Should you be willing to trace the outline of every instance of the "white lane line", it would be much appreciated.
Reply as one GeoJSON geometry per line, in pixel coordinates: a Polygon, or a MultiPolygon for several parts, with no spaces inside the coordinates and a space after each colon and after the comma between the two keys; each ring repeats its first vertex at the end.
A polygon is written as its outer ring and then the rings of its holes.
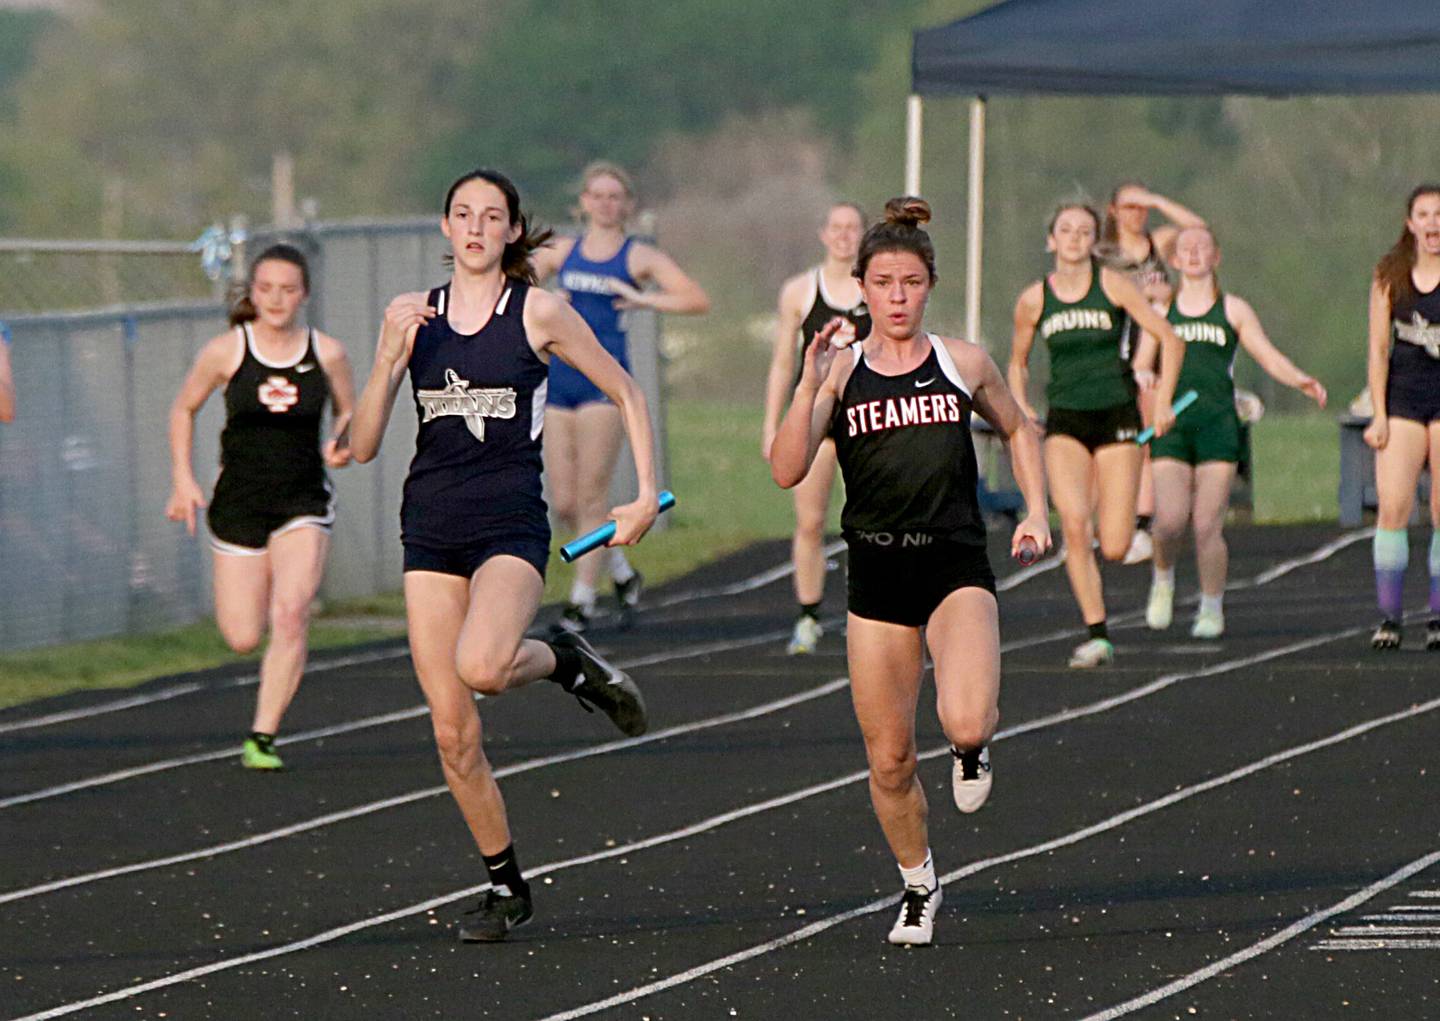
{"type": "MultiPolygon", "coordinates": [[[[202,691],[215,691],[257,684],[259,674],[250,674],[211,684],[187,682],[145,694],[130,696],[88,707],[58,712],[28,719],[0,723],[0,734],[46,726],[108,714],[164,701],[202,691]]],[[[396,648],[321,660],[307,665],[305,675],[387,660],[408,655],[408,648],[396,648]]]]}
{"type": "MultiPolygon", "coordinates": [[[[1109,831],[1210,790],[1222,787],[1287,761],[1348,740],[1378,728],[1414,717],[1440,708],[1440,698],[1424,704],[1364,722],[1324,738],[1278,752],[1214,778],[1184,788],[1071,833],[1015,851],[971,863],[941,876],[941,883],[951,883],[994,867],[1052,852],[1109,831]]],[[[543,1021],[567,1021],[625,1004],[688,983],[712,973],[806,940],[851,920],[891,908],[899,901],[899,896],[891,895],[811,924],[783,936],[598,1001],[546,1017],[543,1021]]],[[[1389,877],[1387,886],[1376,885],[1369,897],[1401,881],[1440,857],[1439,851],[1389,877]]],[[[1108,1013],[1094,1015],[1085,1021],[1099,1021],[1121,1015],[1108,1013]]],[[[1156,1001],[1148,999],[1144,1005],[1138,1002],[1121,1014],[1156,1001]]],[[[1172,994],[1166,991],[1155,1000],[1172,994]]],[[[1216,971],[1228,970],[1228,964],[1216,971]]]]}
{"type": "MultiPolygon", "coordinates": [[[[991,741],[1000,741],[1014,736],[1103,712],[1150,695],[1188,679],[1206,677],[1257,664],[1364,632],[1368,627],[1362,626],[1305,640],[1237,659],[1225,661],[1197,670],[1165,675],[1149,683],[1088,705],[1062,711],[998,731],[991,741]]],[[[88,882],[230,852],[417,800],[442,791],[444,787],[434,787],[374,803],[330,814],[241,840],[224,843],[180,855],[146,861],[0,895],[0,903],[88,882]]],[[[1074,629],[1002,645],[1002,654],[1049,641],[1074,633],[1074,629]]],[[[926,760],[946,753],[949,749],[943,746],[922,754],[921,759],[926,760]]],[[[627,742],[619,741],[600,747],[609,750],[630,746],[627,742]]],[[[844,689],[844,683],[833,682],[835,692],[844,689]]],[[[426,711],[421,706],[417,715],[426,711]]]]}
{"type": "Polygon", "coordinates": [[[1417,926],[1413,925],[1368,925],[1341,926],[1332,930],[1332,936],[1373,936],[1377,937],[1394,936],[1433,936],[1440,937],[1440,925],[1417,926]]]}
{"type": "MultiPolygon", "coordinates": [[[[0,810],[173,769],[231,758],[237,754],[232,745],[224,748],[166,759],[90,777],[0,799],[0,810]]],[[[426,716],[430,712],[426,704],[294,733],[276,739],[276,746],[321,739],[426,716]]],[[[777,641],[791,634],[788,629],[702,646],[693,645],[667,652],[616,663],[622,669],[659,664],[777,641]]]]}
{"type": "Polygon", "coordinates": [[[1440,898],[1440,890],[1422,890],[1418,891],[1412,891],[1409,896],[1417,898],[1440,898]]]}
{"type": "Polygon", "coordinates": [[[1387,910],[1396,912],[1417,913],[1416,917],[1423,917],[1425,913],[1440,912],[1440,906],[1399,904],[1391,906],[1387,910]]]}
{"type": "MultiPolygon", "coordinates": [[[[1336,916],[1350,911],[1440,861],[1440,851],[1434,851],[1413,861],[1385,877],[1329,907],[1310,914],[1272,935],[1190,974],[1126,1002],[1087,1017],[1083,1021],[1110,1021],[1159,1002],[1260,956],[1336,916]]],[[[1432,702],[1412,708],[1410,715],[1416,715],[1437,703],[1432,702]]]]}
{"type": "MultiPolygon", "coordinates": [[[[258,683],[258,674],[251,674],[214,684],[187,682],[141,695],[129,696],[101,704],[31,718],[0,723],[0,734],[89,718],[165,701],[204,690],[219,690],[258,683]]],[[[700,599],[742,594],[762,587],[793,573],[793,564],[785,563],[726,586],[677,593],[654,604],[652,608],[658,609],[700,599]]],[[[367,663],[408,656],[408,646],[314,662],[306,666],[306,675],[367,663]]],[[[827,557],[846,547],[842,541],[824,547],[827,557]]]]}
{"type": "MultiPolygon", "coordinates": [[[[177,973],[17,1020],[40,1021],[99,1005],[328,942],[361,930],[427,911],[487,889],[485,885],[468,888],[330,930],[302,940],[177,973]]],[[[865,780],[869,771],[861,770],[784,795],[725,813],[670,833],[558,863],[540,866],[531,874],[540,875],[679,840],[734,821],[797,802],[865,780]]],[[[1264,768],[1337,740],[1333,737],[1276,755],[1211,781],[1167,795],[1157,801],[1122,814],[1071,835],[1018,852],[972,864],[943,877],[946,882],[988,867],[1043,853],[1112,828],[1241,775],[1264,768]]],[[[885,908],[898,900],[894,895],[825,921],[818,930],[808,926],[799,933],[822,931],[849,919],[885,908]]],[[[1440,706],[1440,700],[1352,728],[1342,734],[1351,736],[1440,706]]],[[[1034,728],[1024,725],[997,732],[991,741],[999,741],[1034,728]]],[[[1079,718],[1090,714],[1088,706],[1053,716],[1058,721],[1062,718],[1079,718]]],[[[928,760],[950,752],[944,744],[919,756],[928,760]]],[[[768,949],[774,949],[809,936],[792,934],[768,949]]],[[[1236,669],[1249,663],[1254,657],[1233,661],[1236,669]]],[[[728,966],[720,963],[709,970],[728,966]]]]}
{"type": "Polygon", "coordinates": [[[1320,940],[1311,946],[1310,950],[1333,951],[1417,950],[1431,950],[1440,949],[1440,939],[1360,939],[1330,940],[1320,940]]]}
{"type": "MultiPolygon", "coordinates": [[[[1383,922],[1400,922],[1410,924],[1423,920],[1427,917],[1423,915],[1417,916],[1412,913],[1385,913],[1361,916],[1359,920],[1366,923],[1383,922]]],[[[1428,927],[1427,934],[1440,936],[1440,923],[1428,927]]]]}
{"type": "MultiPolygon", "coordinates": [[[[0,734],[46,726],[108,714],[164,701],[205,690],[215,690],[258,683],[258,674],[251,674],[213,685],[188,682],[142,695],[129,696],[98,705],[48,714],[28,719],[0,722],[0,734]]],[[[691,601],[742,594],[760,588],[793,574],[793,564],[784,563],[730,585],[679,593],[653,604],[653,609],[661,609],[691,601]]],[[[1373,535],[1373,527],[1348,533],[1305,556],[1279,564],[1255,578],[1230,584],[1227,589],[1249,588],[1264,584],[1299,567],[1322,561],[1352,543],[1373,535]]],[[[408,647],[316,662],[307,666],[306,675],[408,655],[408,647]]],[[[1063,553],[1051,559],[1016,572],[997,582],[997,591],[1008,591],[1038,575],[1059,567],[1064,560],[1063,553]]],[[[827,557],[843,551],[846,543],[839,541],[823,547],[827,557]]]]}
{"type": "MultiPolygon", "coordinates": [[[[233,852],[411,803],[445,793],[449,788],[441,784],[327,814],[263,833],[197,850],[74,876],[0,894],[0,904],[120,876],[233,852]]],[[[659,730],[636,738],[627,738],[512,764],[495,770],[497,779],[662,741],[675,737],[755,719],[791,708],[848,689],[848,678],[839,678],[795,694],[748,708],[659,730]]]]}

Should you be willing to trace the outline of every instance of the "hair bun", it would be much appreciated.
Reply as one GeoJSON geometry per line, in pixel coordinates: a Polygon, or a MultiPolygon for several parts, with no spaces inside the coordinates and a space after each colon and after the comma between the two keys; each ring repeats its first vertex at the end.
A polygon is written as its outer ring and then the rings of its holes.
{"type": "Polygon", "coordinates": [[[916,228],[931,221],[931,208],[925,200],[916,196],[901,196],[890,199],[886,204],[884,214],[887,223],[916,228]]]}

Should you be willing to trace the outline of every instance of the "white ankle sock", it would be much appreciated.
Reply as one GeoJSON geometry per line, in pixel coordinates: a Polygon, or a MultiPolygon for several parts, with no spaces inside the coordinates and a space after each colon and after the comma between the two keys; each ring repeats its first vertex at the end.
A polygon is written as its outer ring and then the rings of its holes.
{"type": "Polygon", "coordinates": [[[1173,566],[1167,569],[1163,569],[1157,566],[1153,568],[1153,581],[1157,584],[1170,585],[1173,589],[1175,578],[1175,570],[1173,566]]]}
{"type": "Polygon", "coordinates": [[[570,602],[581,607],[587,614],[593,612],[596,600],[596,591],[594,587],[576,581],[572,586],[569,598],[570,602]]]}
{"type": "Polygon", "coordinates": [[[609,554],[609,571],[614,582],[622,586],[633,578],[636,572],[626,557],[622,548],[612,548],[609,554]]]}
{"type": "Polygon", "coordinates": [[[1200,598],[1199,612],[1203,614],[1214,614],[1218,615],[1223,613],[1223,594],[1213,596],[1202,594],[1200,598]]]}
{"type": "Polygon", "coordinates": [[[938,886],[932,857],[928,848],[922,865],[911,868],[898,866],[906,887],[923,888],[933,892],[938,886]]]}

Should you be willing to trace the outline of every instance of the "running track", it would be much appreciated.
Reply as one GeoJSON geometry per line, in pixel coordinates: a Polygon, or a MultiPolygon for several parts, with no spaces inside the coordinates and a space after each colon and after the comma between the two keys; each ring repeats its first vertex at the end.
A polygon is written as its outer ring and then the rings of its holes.
{"type": "MultiPolygon", "coordinates": [[[[948,877],[935,947],[906,951],[884,943],[899,882],[870,811],[837,625],[814,658],[783,656],[790,597],[779,543],[748,550],[655,592],[638,629],[596,639],[645,686],[653,734],[625,741],[548,684],[482,703],[490,757],[502,774],[521,860],[536,889],[537,919],[502,946],[457,944],[453,922],[483,886],[483,867],[443,786],[409,663],[395,645],[317,661],[288,718],[287,774],[257,777],[238,768],[232,747],[250,712],[254,681],[237,669],[158,681],[132,692],[82,694],[0,712],[0,1018],[788,1018],[1440,1018],[1440,656],[1419,651],[1415,625],[1398,655],[1371,655],[1369,544],[1364,534],[1307,527],[1235,529],[1224,641],[1188,641],[1188,606],[1164,636],[1137,625],[1149,568],[1107,571],[1117,665],[1097,674],[1065,669],[1077,618],[1054,561],[1006,579],[1001,597],[1005,665],[994,796],[982,813],[963,818],[948,804],[948,765],[932,706],[922,701],[919,736],[937,866],[948,877]]],[[[833,576],[826,610],[839,622],[843,585],[833,576]]]]}

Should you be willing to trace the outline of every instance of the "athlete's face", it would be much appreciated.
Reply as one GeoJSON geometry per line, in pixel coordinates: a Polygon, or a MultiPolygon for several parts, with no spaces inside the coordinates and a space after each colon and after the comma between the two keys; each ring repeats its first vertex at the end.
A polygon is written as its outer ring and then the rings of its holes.
{"type": "Polygon", "coordinates": [[[1057,217],[1047,247],[1056,254],[1058,261],[1075,263],[1087,261],[1090,257],[1096,240],[1096,226],[1093,217],[1085,209],[1071,208],[1060,212],[1057,217]]]}
{"type": "Polygon", "coordinates": [[[819,234],[820,240],[832,260],[839,262],[853,262],[857,253],[863,230],[860,214],[851,206],[837,206],[831,209],[824,225],[819,234]]]}
{"type": "Polygon", "coordinates": [[[505,246],[518,239],[521,229],[519,224],[511,224],[505,195],[496,185],[482,179],[474,179],[463,184],[453,196],[449,212],[442,224],[442,230],[451,243],[453,256],[457,266],[476,273],[488,272],[500,263],[505,246]]]}
{"type": "Polygon", "coordinates": [[[631,196],[621,181],[607,174],[599,174],[591,179],[586,185],[580,196],[582,210],[591,225],[598,228],[611,229],[623,225],[630,212],[631,196]]]}
{"type": "Polygon", "coordinates": [[[1123,233],[1129,235],[1144,234],[1148,224],[1149,208],[1139,200],[1143,192],[1139,188],[1126,187],[1119,190],[1111,207],[1111,211],[1123,233]]]}
{"type": "Polygon", "coordinates": [[[907,339],[918,334],[931,287],[929,272],[923,260],[910,251],[885,251],[873,256],[867,266],[862,283],[863,295],[872,317],[873,329],[884,336],[894,339],[907,339]]]}
{"type": "Polygon", "coordinates": [[[1201,228],[1188,228],[1180,233],[1176,239],[1173,263],[1177,270],[1187,277],[1201,278],[1209,275],[1217,267],[1219,253],[1213,237],[1208,230],[1201,228]]]}
{"type": "Polygon", "coordinates": [[[257,312],[257,318],[276,330],[289,330],[294,324],[300,308],[307,296],[303,274],[300,267],[289,261],[278,259],[266,259],[255,266],[250,298],[257,312]]]}
{"type": "Polygon", "coordinates": [[[1427,193],[1417,196],[1412,204],[1406,224],[1416,240],[1418,252],[1430,255],[1440,255],[1440,194],[1427,193]]]}

